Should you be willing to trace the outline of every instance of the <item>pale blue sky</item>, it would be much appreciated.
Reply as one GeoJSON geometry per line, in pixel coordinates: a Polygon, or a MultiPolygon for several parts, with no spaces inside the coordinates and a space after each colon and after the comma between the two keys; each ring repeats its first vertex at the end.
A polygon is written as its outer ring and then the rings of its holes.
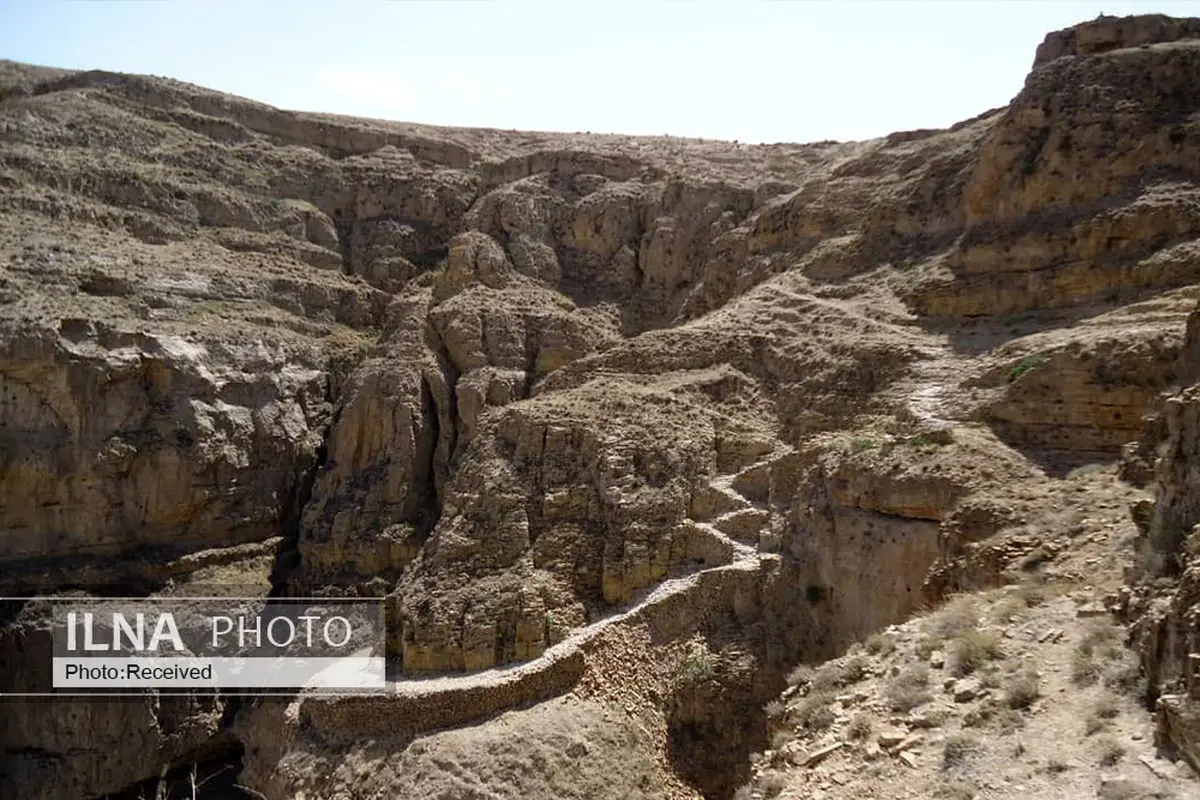
{"type": "Polygon", "coordinates": [[[165,75],[285,107],[439,124],[523,129],[681,135],[758,142],[862,139],[917,127],[942,127],[1007,102],[1019,89],[1043,34],[1099,15],[1159,12],[1200,17],[1200,0],[1041,0],[939,0],[693,0],[324,0],[0,0],[0,57],[70,68],[93,68],[165,75]]]}

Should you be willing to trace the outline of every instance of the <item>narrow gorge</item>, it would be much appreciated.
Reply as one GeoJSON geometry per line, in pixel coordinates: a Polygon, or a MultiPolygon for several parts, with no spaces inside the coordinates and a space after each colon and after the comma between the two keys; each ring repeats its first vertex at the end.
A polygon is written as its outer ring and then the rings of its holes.
{"type": "MultiPolygon", "coordinates": [[[[765,789],[768,761],[783,782],[855,752],[848,711],[830,723],[839,738],[785,758],[779,710],[815,689],[798,676],[908,633],[947,601],[1037,583],[1054,603],[1079,596],[1079,617],[1110,616],[1139,666],[1126,694],[1138,745],[1180,755],[1179,769],[1112,766],[1164,782],[1177,797],[1200,796],[1200,687],[1188,657],[1200,650],[1200,389],[1200,19],[1103,17],[1047,36],[1012,103],[944,130],[913,130],[866,142],[754,145],[692,139],[445,128],[287,111],[164,78],[0,62],[0,596],[237,594],[385,598],[389,691],[371,696],[246,697],[211,691],[180,697],[0,701],[0,798],[147,797],[197,764],[223,775],[197,797],[316,798],[603,798],[900,797],[944,781],[936,764],[884,756],[873,787],[830,779],[765,789]]],[[[20,692],[48,652],[36,602],[4,601],[0,627],[0,693],[20,692]]],[[[975,797],[1032,797],[1047,775],[991,792],[977,775],[975,797]]],[[[838,704],[868,707],[870,693],[839,685],[838,704]]]]}

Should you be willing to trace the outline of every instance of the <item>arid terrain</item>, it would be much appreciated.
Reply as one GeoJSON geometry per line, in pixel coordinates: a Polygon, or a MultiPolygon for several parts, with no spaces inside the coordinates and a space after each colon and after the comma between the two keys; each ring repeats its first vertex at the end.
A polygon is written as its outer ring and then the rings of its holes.
{"type": "MultiPolygon", "coordinates": [[[[851,798],[1200,798],[1200,684],[1188,656],[1200,651],[1200,249],[1200,19],[1102,17],[1047,36],[1012,103],[946,129],[909,131],[865,142],[756,146],[705,140],[443,128],[287,111],[164,78],[0,63],[0,596],[214,592],[386,597],[390,691],[379,696],[189,697],[0,702],[0,798],[157,798],[202,797],[472,800],[851,798]]],[[[0,692],[12,692],[43,657],[19,602],[0,616],[0,692]]]]}

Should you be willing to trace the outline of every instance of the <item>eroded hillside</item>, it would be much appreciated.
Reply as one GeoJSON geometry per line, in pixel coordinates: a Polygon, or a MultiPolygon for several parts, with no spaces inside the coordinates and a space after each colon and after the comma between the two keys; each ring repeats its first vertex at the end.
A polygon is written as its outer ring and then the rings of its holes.
{"type": "MultiPolygon", "coordinates": [[[[906,132],[867,142],[753,146],[694,140],[451,129],[289,112],[166,79],[0,64],[0,594],[187,593],[190,587],[388,597],[394,691],[385,696],[246,701],[224,697],[5,704],[3,787],[21,797],[96,797],[132,790],[172,765],[234,763],[245,790],[258,797],[728,797],[759,785],[782,705],[766,711],[798,664],[824,661],[956,593],[990,589],[1052,564],[1051,583],[1115,589],[1148,541],[1167,556],[1140,558],[1128,577],[1144,582],[1111,601],[1147,655],[1138,692],[1154,698],[1185,673],[1194,572],[1178,554],[1197,511],[1192,388],[1164,405],[1159,398],[1195,380],[1200,282],[1200,20],[1105,18],[1048,36],[1019,95],[1007,106],[947,129],[906,132]],[[1132,533],[1078,554],[1095,503],[1110,502],[1132,533]]],[[[0,648],[11,666],[38,657],[18,609],[9,615],[0,648]]],[[[1129,699],[1121,725],[1150,727],[1151,713],[1129,699]]],[[[1037,624],[1073,619],[1065,600],[1052,600],[1037,624]]],[[[1191,733],[1161,742],[1200,750],[1191,733]]],[[[1196,791],[1181,774],[1171,790],[1196,791]]]]}

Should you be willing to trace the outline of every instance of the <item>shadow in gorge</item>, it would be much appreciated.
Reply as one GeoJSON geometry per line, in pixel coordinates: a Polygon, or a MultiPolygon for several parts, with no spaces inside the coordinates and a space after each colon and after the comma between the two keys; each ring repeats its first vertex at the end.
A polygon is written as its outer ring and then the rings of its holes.
{"type": "Polygon", "coordinates": [[[751,754],[764,752],[769,746],[768,718],[764,708],[786,688],[786,675],[796,666],[824,649],[825,625],[818,608],[806,599],[797,564],[790,564],[760,586],[753,608],[729,609],[708,619],[702,646],[685,656],[670,696],[664,699],[668,725],[668,757],[675,772],[710,800],[727,800],[751,778],[751,754]]]}
{"type": "Polygon", "coordinates": [[[144,781],[117,794],[106,795],[95,800],[247,800],[261,796],[253,791],[242,787],[237,783],[242,767],[243,748],[239,745],[231,745],[201,760],[179,766],[166,772],[162,776],[144,781]]]}

